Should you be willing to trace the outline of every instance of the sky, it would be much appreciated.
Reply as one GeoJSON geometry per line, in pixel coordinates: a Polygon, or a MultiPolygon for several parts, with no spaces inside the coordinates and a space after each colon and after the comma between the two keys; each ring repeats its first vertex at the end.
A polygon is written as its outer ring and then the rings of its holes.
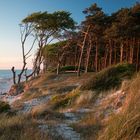
{"type": "MultiPolygon", "coordinates": [[[[99,7],[102,7],[104,12],[108,14],[114,12],[123,7],[129,7],[133,6],[136,2],[140,2],[140,0],[0,0],[0,69],[10,69],[14,65],[16,69],[20,69],[22,65],[22,61],[20,37],[19,25],[22,20],[23,19],[30,14],[34,12],[42,11],[55,12],[53,11],[64,10],[68,11],[72,14],[71,17],[78,23],[80,23],[83,19],[84,21],[84,16],[82,13],[83,10],[88,7],[93,3],[97,3],[99,7]]],[[[28,67],[31,68],[32,66],[32,58],[30,58],[28,62],[28,67]]],[[[28,49],[29,46],[27,44],[26,48],[28,49]]],[[[33,53],[36,52],[34,48],[33,53]]]]}

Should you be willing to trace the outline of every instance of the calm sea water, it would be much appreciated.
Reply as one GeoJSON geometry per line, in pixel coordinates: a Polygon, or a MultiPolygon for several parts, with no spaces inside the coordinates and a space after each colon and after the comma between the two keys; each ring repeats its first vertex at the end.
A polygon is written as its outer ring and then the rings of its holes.
{"type": "MultiPolygon", "coordinates": [[[[9,91],[10,88],[13,83],[12,77],[12,73],[11,70],[0,70],[0,94],[5,92],[9,91]]],[[[17,73],[21,72],[19,71],[21,70],[17,70],[17,73]]],[[[28,73],[32,72],[30,71],[32,70],[28,70],[28,73]]]]}

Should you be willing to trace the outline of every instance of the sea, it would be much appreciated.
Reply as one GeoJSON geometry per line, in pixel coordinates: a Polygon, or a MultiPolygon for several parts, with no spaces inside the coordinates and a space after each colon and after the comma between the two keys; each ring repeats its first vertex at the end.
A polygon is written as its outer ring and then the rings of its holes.
{"type": "MultiPolygon", "coordinates": [[[[12,75],[12,71],[10,70],[0,70],[0,94],[8,92],[10,88],[13,83],[12,75]]],[[[16,72],[17,74],[20,73],[20,70],[17,70],[16,72]]],[[[28,70],[28,73],[31,73],[31,70],[28,70]]],[[[24,77],[21,78],[24,79],[24,77]]]]}

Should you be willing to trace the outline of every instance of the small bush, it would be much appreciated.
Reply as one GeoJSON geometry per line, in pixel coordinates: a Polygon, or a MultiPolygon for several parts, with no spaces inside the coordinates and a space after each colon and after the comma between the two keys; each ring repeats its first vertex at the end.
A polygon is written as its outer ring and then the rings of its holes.
{"type": "Polygon", "coordinates": [[[6,112],[10,109],[10,105],[8,103],[1,101],[0,102],[0,113],[5,112],[6,112]]]}
{"type": "Polygon", "coordinates": [[[125,64],[127,63],[123,64],[120,64],[107,68],[100,72],[99,72],[89,79],[89,81],[83,84],[81,87],[82,90],[90,90],[103,91],[108,90],[112,88],[116,88],[120,86],[123,80],[131,77],[133,74],[135,70],[133,65],[129,64],[125,64]]]}

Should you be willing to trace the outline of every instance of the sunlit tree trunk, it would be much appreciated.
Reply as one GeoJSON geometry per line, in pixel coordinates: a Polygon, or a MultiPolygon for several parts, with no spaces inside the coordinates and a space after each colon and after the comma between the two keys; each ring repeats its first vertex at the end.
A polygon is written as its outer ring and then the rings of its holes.
{"type": "Polygon", "coordinates": [[[132,46],[130,48],[130,64],[134,63],[133,62],[134,50],[135,43],[135,39],[133,39],[132,42],[132,46]]]}
{"type": "Polygon", "coordinates": [[[89,72],[88,71],[88,68],[90,55],[92,46],[92,41],[90,36],[89,39],[90,37],[89,42],[89,47],[87,51],[87,56],[86,60],[85,73],[89,72]]]}
{"type": "Polygon", "coordinates": [[[96,46],[95,59],[95,70],[97,73],[98,69],[98,41],[96,39],[96,45],[94,46],[96,46]]]}
{"type": "Polygon", "coordinates": [[[82,59],[85,45],[88,34],[90,27],[89,25],[87,28],[87,31],[83,34],[85,34],[84,37],[83,43],[82,43],[80,56],[79,61],[77,73],[78,76],[80,76],[80,71],[82,59]]]}

